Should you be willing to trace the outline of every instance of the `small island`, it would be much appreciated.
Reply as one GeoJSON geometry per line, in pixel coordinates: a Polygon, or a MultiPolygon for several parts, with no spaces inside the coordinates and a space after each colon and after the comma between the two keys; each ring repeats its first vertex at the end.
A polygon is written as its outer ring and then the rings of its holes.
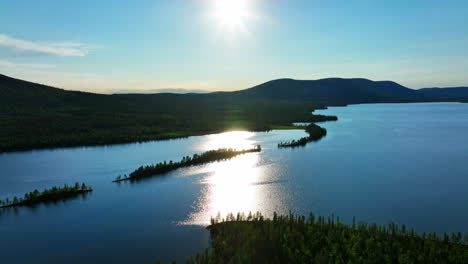
{"type": "Polygon", "coordinates": [[[0,200],[0,208],[14,207],[19,206],[30,206],[42,203],[52,202],[72,198],[84,193],[91,192],[92,188],[83,183],[81,185],[76,182],[74,186],[69,186],[65,184],[63,187],[53,187],[49,189],[44,189],[44,191],[40,192],[37,189],[32,192],[26,193],[23,198],[19,198],[15,196],[12,200],[7,198],[4,200],[0,200]]]}
{"type": "Polygon", "coordinates": [[[193,157],[188,156],[184,157],[178,162],[173,162],[172,160],[168,162],[164,161],[157,164],[149,165],[145,166],[141,166],[137,169],[128,175],[119,176],[112,182],[118,182],[130,180],[135,180],[162,174],[175,170],[182,167],[187,167],[195,165],[199,165],[211,162],[229,159],[239,155],[255,152],[260,152],[262,146],[258,145],[253,148],[244,150],[228,149],[224,148],[216,150],[212,150],[205,152],[201,154],[194,154],[193,157]]]}
{"type": "Polygon", "coordinates": [[[312,123],[312,124],[305,126],[305,130],[309,135],[310,136],[300,138],[299,140],[294,140],[287,142],[282,142],[278,144],[278,148],[295,147],[304,146],[309,142],[313,141],[317,141],[326,135],[327,133],[326,129],[312,123]]]}

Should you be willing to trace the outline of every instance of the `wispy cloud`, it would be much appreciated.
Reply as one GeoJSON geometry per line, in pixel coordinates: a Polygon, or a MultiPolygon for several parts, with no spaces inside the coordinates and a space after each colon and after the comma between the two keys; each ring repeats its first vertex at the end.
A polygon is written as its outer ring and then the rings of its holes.
{"type": "Polygon", "coordinates": [[[19,51],[23,51],[34,52],[64,57],[67,56],[76,56],[81,57],[86,55],[88,51],[87,46],[81,43],[70,42],[54,43],[41,43],[35,42],[19,39],[14,38],[4,34],[0,34],[0,46],[12,48],[19,51]]]}

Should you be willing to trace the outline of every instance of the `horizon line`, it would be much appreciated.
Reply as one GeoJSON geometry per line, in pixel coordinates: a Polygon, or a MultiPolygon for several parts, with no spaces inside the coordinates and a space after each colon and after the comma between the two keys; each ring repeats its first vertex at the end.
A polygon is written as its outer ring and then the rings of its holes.
{"type": "Polygon", "coordinates": [[[115,89],[109,92],[105,92],[89,91],[85,90],[64,88],[56,86],[33,81],[31,81],[14,77],[3,74],[0,73],[0,75],[5,77],[21,81],[32,83],[57,89],[74,92],[80,92],[84,93],[108,95],[143,94],[141,95],[148,94],[146,95],[155,94],[208,94],[222,92],[233,92],[245,90],[253,88],[271,82],[283,80],[302,81],[318,81],[331,79],[352,80],[366,80],[374,82],[392,82],[401,86],[405,88],[413,90],[428,89],[440,89],[463,88],[468,88],[468,86],[458,86],[440,87],[436,86],[428,87],[414,88],[408,87],[399,83],[395,81],[389,80],[375,80],[367,78],[357,77],[346,78],[340,77],[330,77],[315,79],[298,79],[286,77],[278,78],[265,81],[250,87],[238,89],[226,90],[215,90],[203,89],[193,88],[195,89],[187,88],[169,88],[167,87],[163,88],[137,89],[115,89]],[[172,89],[175,92],[171,92],[172,89]]]}

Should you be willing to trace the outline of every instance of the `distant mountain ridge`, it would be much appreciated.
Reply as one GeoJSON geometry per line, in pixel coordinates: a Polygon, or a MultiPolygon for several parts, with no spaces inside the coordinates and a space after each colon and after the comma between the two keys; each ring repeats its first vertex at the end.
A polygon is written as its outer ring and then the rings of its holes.
{"type": "Polygon", "coordinates": [[[266,82],[248,89],[230,92],[194,93],[179,93],[180,91],[171,94],[170,90],[161,93],[146,94],[132,93],[107,95],[75,91],[70,91],[16,79],[0,74],[0,102],[20,104],[22,101],[36,99],[41,102],[47,102],[51,103],[55,101],[86,103],[86,100],[104,99],[108,101],[118,101],[122,103],[125,99],[144,98],[148,101],[162,99],[202,98],[208,100],[263,100],[295,101],[306,102],[324,106],[369,103],[433,102],[438,101],[453,101],[468,102],[468,87],[440,88],[427,88],[416,90],[405,87],[393,81],[376,81],[360,78],[345,79],[341,78],[330,78],[315,80],[278,79],[266,82]]]}
{"type": "Polygon", "coordinates": [[[208,134],[231,130],[266,131],[276,127],[288,127],[293,122],[314,122],[328,119],[328,117],[311,115],[313,110],[328,106],[369,103],[440,102],[468,102],[468,88],[462,87],[441,89],[433,88],[414,90],[390,81],[373,81],[365,79],[350,79],[332,78],[316,80],[304,80],[282,79],[270,81],[248,89],[230,92],[216,92],[204,94],[189,93],[185,94],[164,93],[150,94],[99,94],[61,89],[0,75],[0,152],[55,147],[88,146],[165,139],[208,134]]]}
{"type": "Polygon", "coordinates": [[[460,100],[464,102],[468,102],[468,87],[452,87],[448,88],[425,88],[418,90],[421,93],[426,97],[433,98],[437,98],[440,100],[460,100]]]}
{"type": "Polygon", "coordinates": [[[327,105],[339,105],[369,103],[392,103],[415,102],[454,101],[468,102],[468,87],[444,88],[428,88],[416,90],[405,87],[393,81],[372,81],[367,79],[359,78],[346,79],[340,78],[325,78],[327,79],[311,80],[279,79],[270,81],[248,89],[236,92],[248,97],[257,97],[280,98],[294,100],[307,101],[313,103],[327,105]]]}
{"type": "Polygon", "coordinates": [[[271,98],[280,98],[298,100],[327,105],[342,104],[365,103],[398,102],[411,102],[423,99],[418,91],[410,89],[390,81],[372,81],[367,79],[357,78],[352,79],[332,78],[326,78],[328,79],[310,80],[279,79],[261,84],[252,88],[241,91],[238,93],[253,97],[263,96],[271,98]]]}
{"type": "Polygon", "coordinates": [[[114,93],[112,94],[145,94],[164,93],[183,94],[187,94],[194,93],[201,94],[210,93],[210,91],[198,89],[194,89],[174,88],[160,88],[160,89],[140,90],[135,90],[137,91],[131,90],[121,90],[114,93]]]}

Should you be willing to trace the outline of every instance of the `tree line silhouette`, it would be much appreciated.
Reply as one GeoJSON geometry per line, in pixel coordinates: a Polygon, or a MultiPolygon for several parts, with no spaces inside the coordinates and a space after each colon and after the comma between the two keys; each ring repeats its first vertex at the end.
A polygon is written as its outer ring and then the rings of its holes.
{"type": "Polygon", "coordinates": [[[56,201],[74,197],[80,194],[86,193],[92,191],[92,188],[83,183],[81,185],[76,182],[74,186],[69,186],[65,184],[63,187],[53,187],[49,189],[45,189],[41,192],[36,189],[32,192],[27,193],[22,197],[18,198],[16,195],[13,199],[6,198],[5,200],[0,200],[0,208],[28,205],[34,205],[40,203],[56,201]]]}
{"type": "Polygon", "coordinates": [[[233,130],[269,131],[276,125],[288,125],[294,122],[314,122],[325,118],[311,114],[315,110],[324,106],[303,101],[277,100],[265,97],[229,96],[225,93],[214,93],[209,95],[191,94],[182,95],[172,94],[120,94],[108,95],[69,91],[54,88],[10,78],[0,75],[0,137],[0,152],[6,152],[45,148],[93,145],[103,145],[168,139],[217,133],[233,130]]]}
{"type": "Polygon", "coordinates": [[[211,225],[207,227],[211,235],[211,247],[185,262],[190,264],[195,263],[201,264],[208,263],[320,263],[343,264],[366,263],[454,263],[459,264],[468,263],[468,235],[462,240],[461,233],[440,236],[435,233],[427,234],[417,234],[413,229],[408,230],[404,224],[400,226],[395,224],[384,225],[368,224],[364,222],[356,223],[354,216],[352,225],[346,225],[332,215],[326,219],[322,216],[316,217],[312,212],[307,219],[303,216],[280,216],[275,213],[272,219],[266,219],[260,213],[250,214],[246,215],[242,214],[230,214],[223,220],[219,216],[211,220],[211,225]]]}
{"type": "Polygon", "coordinates": [[[293,140],[286,142],[281,142],[278,144],[278,148],[295,147],[301,146],[305,146],[308,142],[315,141],[317,141],[326,135],[327,133],[326,129],[319,126],[315,124],[311,123],[305,127],[305,131],[310,135],[306,137],[303,137],[297,140],[293,140]]]}
{"type": "Polygon", "coordinates": [[[217,150],[212,150],[205,152],[201,154],[194,154],[192,157],[188,156],[183,157],[180,162],[175,162],[171,161],[167,162],[166,161],[151,165],[141,166],[137,169],[128,175],[119,176],[112,182],[117,182],[129,180],[135,180],[143,178],[166,173],[170,171],[175,170],[182,167],[186,167],[196,165],[200,165],[206,163],[228,159],[229,159],[242,154],[261,151],[261,145],[257,145],[250,149],[242,150],[238,150],[230,148],[221,148],[217,150]]]}

